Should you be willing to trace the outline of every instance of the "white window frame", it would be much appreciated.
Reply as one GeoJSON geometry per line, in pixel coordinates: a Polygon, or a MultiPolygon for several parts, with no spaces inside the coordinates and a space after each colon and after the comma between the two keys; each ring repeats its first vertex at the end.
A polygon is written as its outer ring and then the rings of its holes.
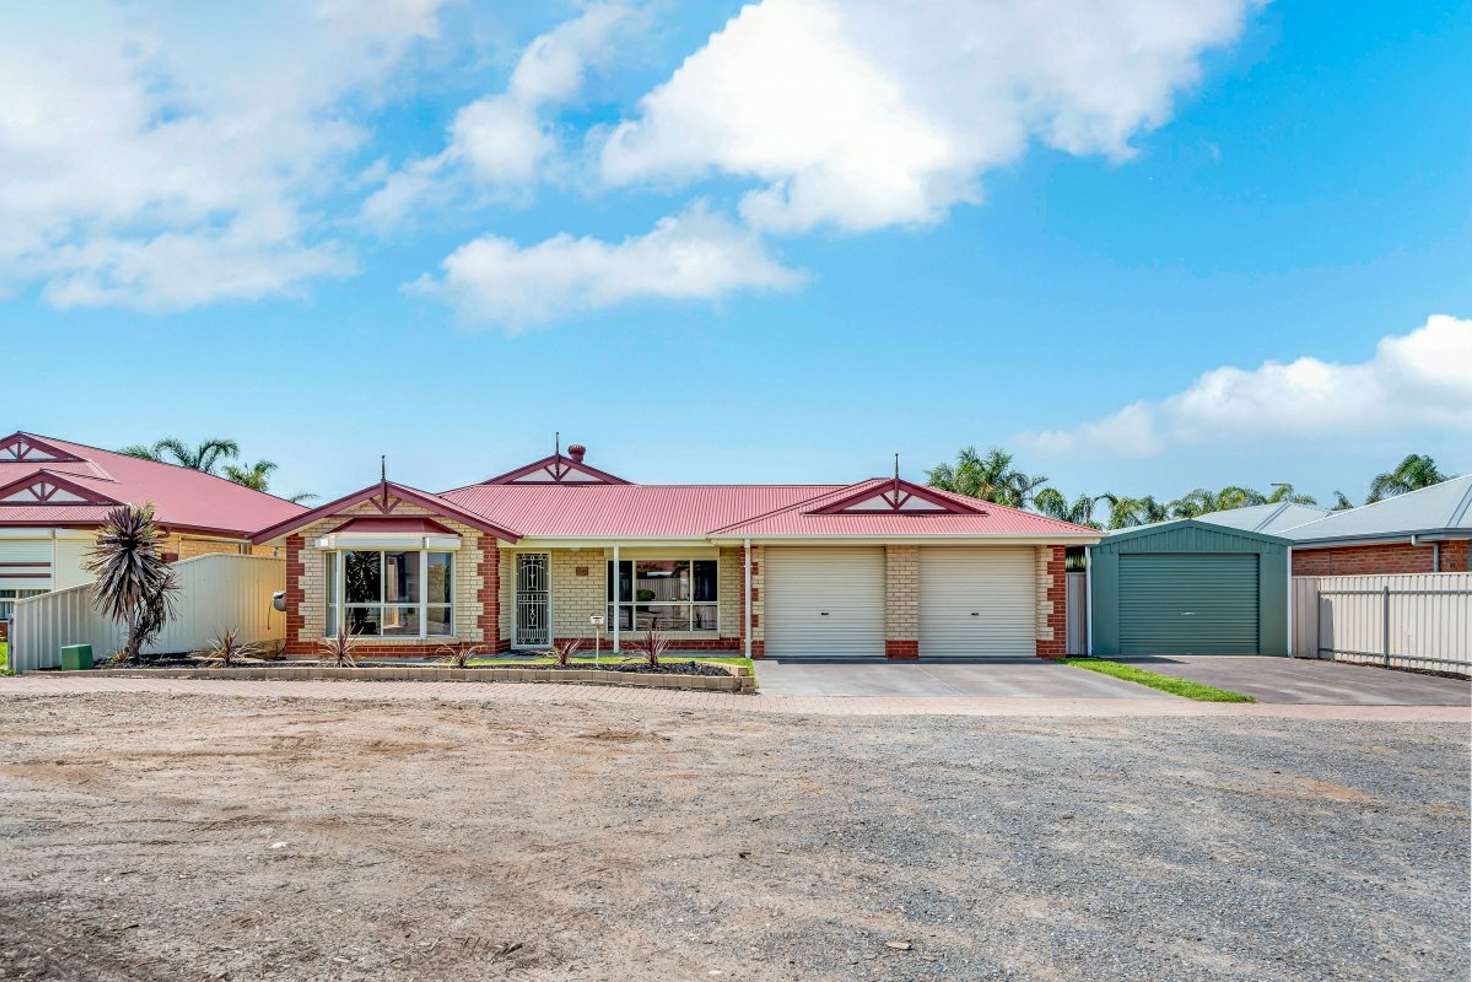
{"type": "Polygon", "coordinates": [[[44,589],[21,588],[7,589],[0,589],[0,620],[13,620],[14,605],[18,601],[32,598],[51,591],[44,589]]]}
{"type": "Polygon", "coordinates": [[[655,601],[641,602],[636,599],[618,600],[618,565],[610,558],[605,560],[608,579],[605,589],[605,617],[611,633],[620,607],[629,607],[631,616],[629,628],[619,628],[620,632],[637,633],[640,629],[637,625],[637,607],[685,607],[688,615],[686,624],[693,624],[694,607],[714,606],[716,612],[715,625],[710,628],[696,628],[691,626],[681,629],[669,629],[674,633],[720,637],[721,603],[720,564],[719,556],[688,556],[642,556],[622,558],[618,561],[631,563],[631,588],[637,596],[637,567],[640,562],[685,562],[690,564],[690,599],[682,601],[655,601]],[[716,567],[714,583],[716,598],[712,600],[694,600],[695,583],[694,562],[713,562],[716,567]],[[609,592],[616,594],[613,600],[606,599],[609,592]]]}
{"type": "Polygon", "coordinates": [[[333,596],[327,598],[324,607],[324,636],[333,636],[349,608],[376,609],[380,612],[380,634],[355,636],[390,642],[401,639],[452,639],[456,637],[455,594],[459,574],[455,568],[455,552],[435,549],[361,548],[344,547],[325,553],[324,574],[326,579],[326,563],[332,563],[333,596]],[[380,563],[380,589],[378,602],[347,604],[345,600],[345,555],[348,551],[378,553],[380,563]],[[419,560],[420,599],[413,603],[395,603],[384,600],[387,585],[386,556],[388,552],[418,554],[419,560]],[[428,602],[429,558],[431,554],[449,557],[450,581],[450,600],[448,604],[428,602]],[[382,611],[387,608],[417,607],[420,630],[418,634],[388,634],[382,632],[382,611]],[[445,634],[429,634],[428,608],[446,608],[448,615],[449,632],[445,634]]]}

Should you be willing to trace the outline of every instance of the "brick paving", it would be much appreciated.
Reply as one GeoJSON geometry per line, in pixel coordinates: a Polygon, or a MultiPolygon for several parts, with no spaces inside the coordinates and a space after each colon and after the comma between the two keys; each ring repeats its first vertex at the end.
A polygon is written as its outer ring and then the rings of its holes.
{"type": "Polygon", "coordinates": [[[665,710],[698,709],[753,713],[806,714],[828,716],[931,715],[1069,717],[1257,717],[1295,719],[1335,719],[1371,721],[1472,723],[1472,708],[1456,706],[1372,706],[1202,703],[1183,699],[1077,699],[961,697],[855,697],[747,695],[541,683],[284,681],[106,678],[41,673],[0,680],[0,698],[101,693],[179,694],[257,698],[290,698],[372,700],[426,699],[531,703],[581,701],[665,710]]]}

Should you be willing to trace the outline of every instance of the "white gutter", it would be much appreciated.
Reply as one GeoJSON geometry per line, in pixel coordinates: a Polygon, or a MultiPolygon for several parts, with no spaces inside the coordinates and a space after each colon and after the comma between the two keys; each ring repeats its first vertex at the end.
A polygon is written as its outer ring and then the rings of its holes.
{"type": "Polygon", "coordinates": [[[744,628],[743,632],[745,657],[750,658],[752,651],[752,593],[751,546],[750,539],[745,539],[743,549],[744,583],[744,602],[743,606],[744,628]]]}
{"type": "Polygon", "coordinates": [[[1085,583],[1086,625],[1086,654],[1092,657],[1094,644],[1093,631],[1092,578],[1092,546],[1085,546],[1085,567],[1086,579],[1085,583]]]}

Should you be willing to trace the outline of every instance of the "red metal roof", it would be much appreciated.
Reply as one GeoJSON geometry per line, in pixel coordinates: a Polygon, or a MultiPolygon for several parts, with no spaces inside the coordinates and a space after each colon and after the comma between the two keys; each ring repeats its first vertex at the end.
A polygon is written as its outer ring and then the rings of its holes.
{"type": "Polygon", "coordinates": [[[711,529],[840,489],[833,485],[471,485],[439,496],[527,537],[703,538],[711,529]]]}
{"type": "MultiPolygon", "coordinates": [[[[167,527],[248,537],[255,530],[306,512],[302,506],[233,483],[222,478],[170,464],[159,463],[49,437],[22,433],[12,436],[24,436],[77,460],[0,460],[0,486],[7,486],[43,471],[63,476],[114,500],[137,504],[152,502],[158,522],[167,527]]],[[[87,526],[102,523],[109,507],[89,504],[0,505],[0,527],[11,525],[87,526]]]]}

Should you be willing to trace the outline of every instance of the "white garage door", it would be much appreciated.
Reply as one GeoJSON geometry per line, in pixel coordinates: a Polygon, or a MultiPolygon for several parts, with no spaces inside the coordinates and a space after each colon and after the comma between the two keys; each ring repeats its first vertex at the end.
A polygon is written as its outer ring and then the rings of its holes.
{"type": "Polygon", "coordinates": [[[765,656],[775,658],[832,657],[884,657],[884,597],[885,557],[883,548],[767,548],[764,555],[765,656]]]}
{"type": "Polygon", "coordinates": [[[1035,655],[1035,550],[1031,547],[927,547],[920,549],[920,628],[919,649],[921,657],[1031,657],[1035,655]]]}

